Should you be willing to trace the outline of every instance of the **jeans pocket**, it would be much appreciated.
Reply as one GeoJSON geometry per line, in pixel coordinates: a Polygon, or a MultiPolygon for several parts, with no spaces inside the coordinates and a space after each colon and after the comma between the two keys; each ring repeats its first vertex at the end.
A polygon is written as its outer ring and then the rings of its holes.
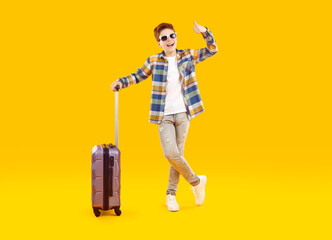
{"type": "Polygon", "coordinates": [[[186,116],[188,121],[190,121],[190,118],[188,112],[186,112],[186,116]]]}

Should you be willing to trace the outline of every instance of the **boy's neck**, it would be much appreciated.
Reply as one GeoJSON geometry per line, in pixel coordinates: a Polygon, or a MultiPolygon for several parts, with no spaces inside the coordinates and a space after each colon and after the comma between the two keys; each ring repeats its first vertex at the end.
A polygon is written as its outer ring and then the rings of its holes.
{"type": "Polygon", "coordinates": [[[165,52],[166,57],[172,57],[176,56],[176,51],[172,52],[168,53],[170,52],[165,52]]]}

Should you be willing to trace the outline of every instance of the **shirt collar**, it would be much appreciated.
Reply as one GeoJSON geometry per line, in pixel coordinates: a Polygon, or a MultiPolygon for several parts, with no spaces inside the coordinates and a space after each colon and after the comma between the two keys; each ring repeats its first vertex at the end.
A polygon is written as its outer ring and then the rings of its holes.
{"type": "MultiPolygon", "coordinates": [[[[177,59],[180,59],[180,55],[182,51],[177,49],[176,48],[176,53],[177,59]]],[[[160,54],[159,52],[159,57],[165,59],[166,57],[165,53],[163,50],[160,54]]]]}

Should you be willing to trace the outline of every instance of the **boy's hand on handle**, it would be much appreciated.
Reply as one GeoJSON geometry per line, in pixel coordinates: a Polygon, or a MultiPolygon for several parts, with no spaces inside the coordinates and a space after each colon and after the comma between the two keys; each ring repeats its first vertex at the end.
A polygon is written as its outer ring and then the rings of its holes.
{"type": "Polygon", "coordinates": [[[195,26],[194,26],[193,30],[198,34],[203,33],[203,34],[207,31],[206,27],[204,27],[198,24],[194,21],[195,26]]]}
{"type": "Polygon", "coordinates": [[[117,80],[118,81],[113,82],[111,86],[112,91],[116,92],[120,89],[121,91],[122,87],[122,83],[121,82],[117,80]]]}

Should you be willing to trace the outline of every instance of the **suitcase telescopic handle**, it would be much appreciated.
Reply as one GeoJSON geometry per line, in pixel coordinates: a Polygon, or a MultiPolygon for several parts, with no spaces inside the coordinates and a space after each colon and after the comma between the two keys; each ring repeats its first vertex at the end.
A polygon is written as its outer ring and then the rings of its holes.
{"type": "Polygon", "coordinates": [[[119,148],[118,137],[119,139],[118,132],[119,128],[118,121],[118,97],[119,87],[118,85],[115,87],[117,91],[115,93],[115,145],[118,149],[119,148]]]}

